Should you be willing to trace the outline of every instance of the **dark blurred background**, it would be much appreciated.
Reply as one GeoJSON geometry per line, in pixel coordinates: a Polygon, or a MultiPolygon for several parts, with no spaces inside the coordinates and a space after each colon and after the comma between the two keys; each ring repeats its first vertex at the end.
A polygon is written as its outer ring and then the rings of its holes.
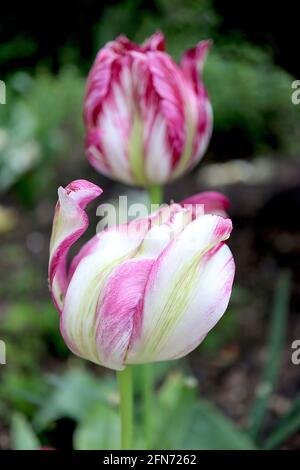
{"type": "MultiPolygon", "coordinates": [[[[139,43],[158,29],[164,32],[169,52],[177,61],[185,50],[204,38],[213,38],[214,44],[202,73],[214,108],[214,133],[207,153],[193,173],[165,188],[165,200],[179,200],[195,192],[212,189],[224,192],[232,201],[230,214],[235,228],[231,242],[237,265],[236,284],[228,313],[203,344],[188,360],[190,373],[198,379],[202,394],[211,400],[240,427],[247,429],[259,419],[261,406],[254,403],[255,397],[261,397],[265,366],[269,364],[264,422],[260,430],[262,437],[275,430],[278,422],[293,408],[300,386],[300,367],[291,363],[291,342],[300,337],[299,301],[300,297],[300,239],[299,222],[300,200],[300,165],[299,156],[300,106],[292,103],[292,82],[300,77],[298,42],[299,7],[290,0],[280,3],[254,0],[247,2],[212,0],[120,0],[105,2],[91,0],[68,3],[54,1],[45,3],[11,1],[1,5],[0,34],[0,79],[6,82],[6,105],[0,105],[0,336],[7,343],[7,366],[0,366],[0,448],[20,447],[20,440],[34,439],[34,431],[43,444],[66,448],[89,446],[92,426],[78,409],[86,399],[86,388],[95,386],[91,376],[105,373],[83,363],[69,354],[59,336],[57,315],[51,303],[47,285],[48,246],[57,187],[77,178],[88,178],[105,189],[103,200],[116,200],[118,194],[127,194],[131,199],[140,200],[146,197],[143,191],[128,188],[96,174],[88,165],[83,147],[82,105],[86,76],[99,48],[120,33],[139,43]],[[283,275],[292,280],[274,303],[287,299],[287,309],[271,306],[283,275]],[[83,392],[73,405],[71,387],[83,392]]],[[[285,448],[300,448],[300,413],[298,404],[298,424],[275,445],[285,448]]],[[[95,204],[89,212],[95,218],[95,204]]]]}

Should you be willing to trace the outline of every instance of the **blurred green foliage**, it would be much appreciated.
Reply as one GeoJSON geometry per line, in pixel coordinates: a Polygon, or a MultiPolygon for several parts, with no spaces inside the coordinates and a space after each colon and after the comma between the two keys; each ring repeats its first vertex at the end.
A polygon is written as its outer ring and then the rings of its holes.
{"type": "Polygon", "coordinates": [[[66,358],[69,353],[60,335],[58,314],[50,301],[35,303],[31,301],[30,303],[23,302],[15,303],[10,303],[1,315],[1,336],[5,338],[7,350],[7,354],[9,367],[5,367],[1,370],[0,407],[0,416],[7,420],[11,409],[31,415],[42,395],[47,389],[47,384],[39,378],[46,367],[51,367],[51,362],[56,358],[66,358]]]}
{"type": "MultiPolygon", "coordinates": [[[[82,105],[87,69],[91,64],[98,49],[119,34],[125,34],[139,43],[159,28],[165,33],[168,50],[177,61],[186,49],[195,45],[199,40],[211,37],[215,42],[202,74],[211,98],[214,111],[214,132],[211,148],[215,158],[250,156],[259,152],[292,156],[298,152],[299,107],[291,104],[291,76],[274,62],[271,48],[254,46],[234,32],[223,37],[218,31],[222,20],[215,11],[212,0],[157,0],[149,6],[141,0],[119,0],[101,7],[101,15],[90,31],[93,53],[88,57],[81,57],[77,44],[62,44],[58,52],[58,70],[53,69],[48,58],[23,71],[11,69],[5,78],[7,91],[6,106],[0,106],[0,194],[15,192],[24,206],[35,207],[56,188],[55,177],[69,177],[72,167],[76,166],[76,155],[87,167],[83,147],[82,105]]],[[[76,449],[113,448],[118,445],[119,432],[118,395],[115,382],[111,375],[99,377],[91,373],[88,367],[78,368],[76,359],[70,364],[69,353],[59,333],[59,318],[51,302],[43,300],[46,277],[27,257],[26,250],[17,243],[3,244],[0,251],[2,257],[0,295],[4,300],[1,306],[1,335],[6,339],[9,367],[1,368],[0,419],[8,426],[13,409],[11,444],[14,448],[35,448],[41,443],[47,443],[59,420],[68,419],[74,424],[73,444],[76,449]],[[60,360],[69,367],[60,372],[60,360]]],[[[194,381],[173,370],[173,364],[163,363],[155,367],[157,388],[156,448],[218,448],[235,449],[256,447],[252,439],[240,431],[210,403],[198,399],[194,381]]],[[[204,353],[214,354],[237,336],[239,325],[238,311],[245,298],[239,298],[241,290],[235,290],[229,311],[201,346],[204,353]]],[[[0,65],[33,55],[40,47],[37,41],[22,32],[0,46],[0,65]]],[[[299,404],[297,400],[293,413],[283,418],[281,424],[264,446],[274,447],[299,427],[299,404]]],[[[137,447],[143,448],[143,437],[139,427],[141,409],[137,407],[137,447]]],[[[142,380],[138,366],[135,370],[137,402],[141,392],[142,380]]],[[[258,406],[265,412],[269,395],[258,406]]],[[[188,365],[184,361],[178,367],[187,373],[188,365]]],[[[282,353],[278,347],[277,359],[282,353]]]]}
{"type": "MultiPolygon", "coordinates": [[[[204,80],[211,96],[214,113],[214,126],[216,137],[220,139],[220,143],[226,142],[227,157],[231,157],[230,152],[235,156],[244,156],[248,153],[268,152],[272,154],[275,150],[282,153],[286,156],[295,154],[298,149],[299,109],[291,103],[291,85],[293,78],[286,72],[273,64],[270,56],[256,47],[246,44],[241,44],[237,50],[233,45],[216,48],[209,56],[204,71],[204,80]],[[236,140],[228,143],[231,137],[236,140]],[[243,143],[245,149],[241,148],[243,143]]],[[[221,145],[216,145],[218,150],[221,145]]]]}
{"type": "MultiPolygon", "coordinates": [[[[5,423],[11,422],[11,446],[16,449],[33,448],[50,444],[56,446],[62,439],[59,421],[69,420],[74,430],[68,438],[72,437],[73,449],[119,449],[120,424],[119,419],[119,397],[115,377],[98,367],[92,371],[90,365],[71,356],[67,363],[69,354],[60,336],[57,315],[51,303],[40,302],[32,303],[10,303],[2,321],[2,327],[7,343],[7,355],[10,360],[9,367],[2,369],[0,396],[0,416],[5,423]],[[63,358],[67,366],[60,374],[56,364],[52,373],[52,361],[63,358]]],[[[153,419],[154,427],[154,449],[254,449],[257,445],[249,433],[240,429],[210,402],[198,397],[198,383],[190,374],[188,362],[184,360],[156,364],[154,378],[157,393],[153,419]]],[[[280,285],[274,299],[274,307],[271,317],[271,327],[269,353],[272,362],[267,362],[263,380],[264,385],[267,376],[273,377],[274,366],[278,372],[284,344],[282,326],[287,321],[289,290],[288,276],[283,273],[278,281],[280,285]],[[284,289],[285,295],[278,295],[284,289]]],[[[262,444],[269,448],[279,444],[297,429],[299,421],[298,412],[299,404],[297,399],[294,406],[295,414],[288,413],[279,423],[278,428],[262,444]]],[[[136,410],[135,448],[145,448],[141,419],[143,410],[141,401],[143,381],[142,369],[138,365],[134,369],[136,410]]],[[[208,336],[215,336],[210,345],[203,343],[203,351],[218,354],[220,348],[233,340],[230,324],[236,333],[237,324],[233,323],[233,311],[229,317],[229,328],[221,328],[222,323],[208,336]]],[[[258,417],[261,426],[275,382],[273,380],[266,397],[258,396],[253,408],[263,410],[258,417]]],[[[236,290],[233,297],[233,310],[247,300],[247,295],[242,291],[236,290]]]]}
{"type": "Polygon", "coordinates": [[[46,71],[41,71],[33,77],[26,73],[20,72],[12,76],[7,85],[8,92],[7,105],[0,107],[0,193],[8,190],[11,186],[16,185],[24,204],[33,204],[46,188],[50,186],[57,170],[55,163],[66,164],[64,160],[70,149],[78,148],[83,154],[83,132],[81,116],[81,112],[84,89],[84,79],[74,67],[66,67],[56,76],[46,71]]]}
{"type": "MultiPolygon", "coordinates": [[[[149,9],[144,3],[137,0],[122,0],[104,8],[98,23],[90,30],[95,54],[88,59],[90,66],[98,49],[109,40],[122,33],[137,41],[142,41],[159,28],[165,33],[169,52],[178,60],[185,49],[194,45],[200,40],[210,36],[215,42],[204,69],[204,78],[214,107],[214,131],[211,148],[216,158],[237,156],[242,157],[261,152],[294,155],[297,150],[297,137],[299,126],[299,108],[291,103],[291,83],[293,79],[289,74],[274,64],[270,48],[254,46],[236,34],[220,35],[218,31],[221,20],[214,9],[212,1],[180,0],[157,0],[149,9]]],[[[0,107],[0,192],[5,192],[13,186],[26,206],[34,204],[40,192],[51,186],[55,173],[68,162],[73,162],[76,149],[84,162],[82,118],[82,104],[86,73],[85,63],[76,56],[76,46],[69,45],[62,46],[61,67],[57,74],[37,66],[33,74],[22,72],[10,73],[7,79],[7,105],[0,107]]],[[[18,37],[10,43],[6,43],[1,60],[13,58],[19,49],[18,37]]]]}
{"type": "MultiPolygon", "coordinates": [[[[50,391],[47,401],[42,401],[30,426],[25,417],[14,413],[12,420],[12,443],[14,448],[37,448],[37,435],[42,442],[47,442],[47,433],[60,418],[69,418],[75,422],[75,430],[73,436],[73,447],[78,450],[119,449],[120,425],[118,409],[119,396],[116,390],[116,381],[109,376],[100,379],[93,376],[86,369],[79,368],[71,370],[67,370],[63,375],[49,377],[50,385],[50,391]]],[[[251,439],[226,418],[212,405],[206,401],[198,399],[196,381],[190,377],[184,376],[179,371],[169,374],[158,390],[154,421],[155,428],[153,434],[155,439],[154,449],[252,449],[256,447],[251,439]],[[180,421],[180,426],[175,425],[180,421]]],[[[139,418],[135,428],[136,437],[135,442],[135,448],[140,449],[145,448],[143,432],[139,418]]]]}

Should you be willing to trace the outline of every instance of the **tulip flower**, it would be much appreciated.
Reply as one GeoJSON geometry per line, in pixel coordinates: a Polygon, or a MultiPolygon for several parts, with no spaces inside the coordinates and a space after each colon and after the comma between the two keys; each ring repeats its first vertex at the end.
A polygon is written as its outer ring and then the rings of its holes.
{"type": "Polygon", "coordinates": [[[77,180],[58,190],[59,198],[55,211],[50,247],[49,280],[53,298],[60,315],[62,337],[74,353],[95,363],[117,370],[123,370],[126,365],[176,359],[186,355],[197,347],[225,312],[230,297],[235,268],[232,255],[225,241],[229,238],[232,228],[231,219],[210,212],[224,213],[229,203],[225,197],[217,193],[201,193],[186,204],[173,204],[163,207],[148,217],[137,219],[121,226],[110,227],[91,238],[76,255],[67,270],[66,262],[69,249],[78,240],[88,227],[88,219],[85,209],[87,204],[101,194],[102,190],[97,186],[85,180],[77,180]],[[201,214],[193,206],[199,202],[205,206],[201,214]]]}
{"type": "Polygon", "coordinates": [[[147,187],[164,184],[190,171],[199,161],[206,150],[212,132],[212,108],[200,75],[211,41],[200,41],[197,46],[185,52],[179,65],[165,52],[164,37],[159,31],[140,46],[121,36],[107,44],[99,51],[88,77],[84,108],[84,120],[86,128],[86,150],[88,159],[94,168],[101,173],[112,178],[129,184],[147,187]]]}

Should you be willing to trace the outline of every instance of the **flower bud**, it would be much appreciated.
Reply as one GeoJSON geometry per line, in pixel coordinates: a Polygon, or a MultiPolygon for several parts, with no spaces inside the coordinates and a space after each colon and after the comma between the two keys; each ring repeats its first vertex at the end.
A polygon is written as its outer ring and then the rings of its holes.
{"type": "Polygon", "coordinates": [[[188,205],[174,204],[161,208],[150,216],[132,221],[127,224],[106,229],[95,236],[80,249],[67,270],[66,261],[68,251],[88,227],[88,219],[84,209],[89,202],[101,194],[102,190],[93,184],[83,180],[78,180],[59,190],[59,200],[56,207],[50,247],[49,280],[53,298],[61,319],[61,331],[66,343],[74,353],[95,363],[117,370],[122,370],[126,365],[174,359],[184,356],[197,347],[225,312],[231,293],[235,267],[231,252],[224,242],[229,238],[232,228],[231,219],[214,214],[226,209],[228,201],[219,193],[205,193],[195,196],[188,205]],[[198,202],[205,205],[201,214],[193,206],[198,202]]]}
{"type": "Polygon", "coordinates": [[[166,183],[190,171],[199,161],[206,150],[212,132],[212,109],[203,83],[200,77],[203,64],[211,41],[202,41],[194,48],[187,51],[178,66],[165,51],[163,35],[158,32],[140,46],[121,36],[109,43],[99,51],[88,77],[86,94],[84,104],[84,118],[86,129],[86,150],[89,161],[96,170],[103,174],[119,181],[138,186],[148,186],[166,183]]]}

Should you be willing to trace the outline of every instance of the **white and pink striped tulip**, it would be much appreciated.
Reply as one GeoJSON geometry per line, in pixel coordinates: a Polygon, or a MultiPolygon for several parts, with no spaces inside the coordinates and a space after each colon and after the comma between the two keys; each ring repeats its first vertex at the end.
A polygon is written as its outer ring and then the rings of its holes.
{"type": "Polygon", "coordinates": [[[176,64],[165,51],[164,36],[158,31],[140,46],[121,36],[109,43],[99,51],[88,77],[84,108],[84,120],[86,128],[86,150],[89,161],[96,170],[103,174],[119,181],[144,187],[169,182],[191,170],[200,160],[207,148],[212,130],[212,109],[203,83],[200,77],[202,67],[210,45],[210,41],[203,41],[183,55],[180,65],[176,64]]]}
{"type": "Polygon", "coordinates": [[[58,190],[59,198],[55,211],[50,247],[49,278],[53,298],[60,315],[61,333],[68,347],[76,354],[95,363],[117,370],[122,370],[126,365],[176,359],[186,355],[197,347],[225,312],[230,298],[235,268],[232,255],[225,241],[229,238],[232,228],[231,220],[224,215],[228,204],[227,199],[218,193],[201,193],[188,201],[188,205],[174,204],[161,208],[147,218],[136,219],[128,224],[107,229],[97,234],[80,249],[67,270],[67,255],[70,248],[80,237],[88,227],[88,220],[85,210],[87,204],[102,193],[100,188],[84,180],[77,180],[58,190]],[[204,204],[203,214],[193,210],[193,204],[204,204]],[[225,217],[215,214],[221,212],[225,217]]]}

